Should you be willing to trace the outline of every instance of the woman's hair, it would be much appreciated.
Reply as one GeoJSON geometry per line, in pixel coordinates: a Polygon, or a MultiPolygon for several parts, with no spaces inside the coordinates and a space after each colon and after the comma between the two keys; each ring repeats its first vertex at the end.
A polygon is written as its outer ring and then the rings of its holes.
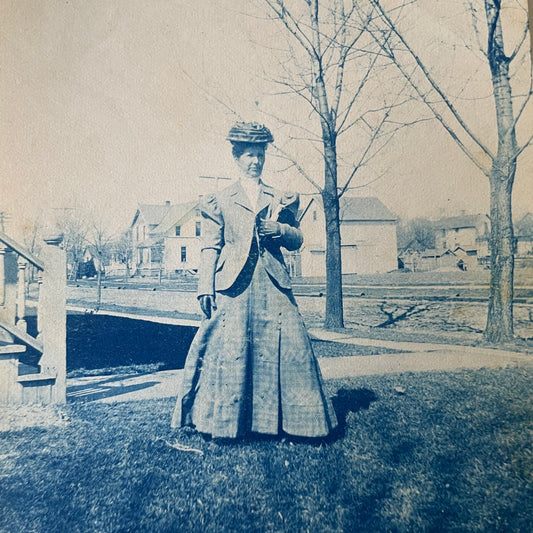
{"type": "Polygon", "coordinates": [[[263,147],[265,152],[267,147],[268,143],[258,143],[236,142],[232,142],[232,153],[234,158],[236,159],[240,158],[243,153],[249,148],[252,147],[259,146],[263,147]]]}

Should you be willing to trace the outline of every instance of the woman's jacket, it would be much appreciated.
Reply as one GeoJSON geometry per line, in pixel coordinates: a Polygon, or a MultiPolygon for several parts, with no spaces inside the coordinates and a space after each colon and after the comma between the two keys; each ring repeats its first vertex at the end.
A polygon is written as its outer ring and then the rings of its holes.
{"type": "Polygon", "coordinates": [[[202,248],[199,275],[198,295],[211,294],[231,288],[245,265],[249,256],[253,239],[258,239],[258,246],[264,268],[281,288],[290,289],[291,283],[281,250],[281,246],[290,251],[298,250],[304,241],[297,219],[299,200],[299,194],[282,192],[269,186],[261,185],[256,210],[252,208],[245,192],[239,181],[219,192],[203,196],[200,202],[200,210],[203,217],[202,226],[202,248]],[[279,222],[281,233],[279,237],[257,238],[256,223],[257,218],[271,219],[279,222]]]}

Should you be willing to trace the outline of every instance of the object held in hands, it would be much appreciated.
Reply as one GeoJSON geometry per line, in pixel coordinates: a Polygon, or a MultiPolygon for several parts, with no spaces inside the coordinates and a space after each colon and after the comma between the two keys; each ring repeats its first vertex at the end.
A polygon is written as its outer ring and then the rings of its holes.
{"type": "Polygon", "coordinates": [[[211,318],[213,312],[217,309],[215,301],[215,295],[200,295],[198,298],[202,311],[207,319],[211,318]]]}
{"type": "Polygon", "coordinates": [[[260,219],[258,226],[258,233],[260,237],[277,237],[281,235],[281,228],[279,223],[273,220],[260,219]]]}

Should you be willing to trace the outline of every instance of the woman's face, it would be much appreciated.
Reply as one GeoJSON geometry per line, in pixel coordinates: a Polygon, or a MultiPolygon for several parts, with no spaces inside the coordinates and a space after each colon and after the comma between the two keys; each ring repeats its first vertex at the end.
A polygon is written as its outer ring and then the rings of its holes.
{"type": "Polygon", "coordinates": [[[261,176],[265,160],[265,147],[261,145],[253,146],[255,145],[249,145],[239,157],[235,159],[239,168],[244,175],[249,178],[258,178],[261,176]]]}

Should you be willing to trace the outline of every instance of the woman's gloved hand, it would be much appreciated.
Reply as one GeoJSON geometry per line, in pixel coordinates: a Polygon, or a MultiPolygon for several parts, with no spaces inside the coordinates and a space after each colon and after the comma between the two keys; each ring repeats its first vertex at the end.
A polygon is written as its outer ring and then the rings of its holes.
{"type": "Polygon", "coordinates": [[[213,311],[217,309],[215,301],[215,295],[206,294],[208,295],[202,295],[198,296],[198,298],[202,311],[207,319],[210,319],[213,311]]]}
{"type": "Polygon", "coordinates": [[[281,234],[281,227],[279,223],[273,220],[269,220],[259,219],[258,226],[258,233],[260,237],[279,237],[281,234]]]}

